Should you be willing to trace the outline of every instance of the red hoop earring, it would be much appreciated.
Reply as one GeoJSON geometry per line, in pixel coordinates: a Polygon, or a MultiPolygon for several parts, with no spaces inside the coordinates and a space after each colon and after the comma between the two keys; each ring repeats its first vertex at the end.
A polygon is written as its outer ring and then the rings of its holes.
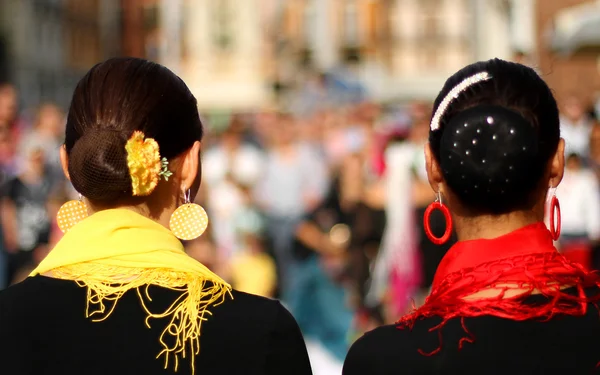
{"type": "Polygon", "coordinates": [[[550,202],[549,223],[551,235],[554,241],[556,241],[559,239],[561,231],[561,213],[559,201],[555,194],[553,195],[550,202]],[[556,218],[556,223],[554,222],[556,218]]]}
{"type": "Polygon", "coordinates": [[[441,194],[438,192],[438,198],[432,203],[428,206],[425,212],[424,217],[424,226],[425,232],[427,236],[431,242],[437,245],[441,245],[445,243],[449,240],[452,233],[453,225],[451,215],[449,209],[443,205],[441,198],[441,194]],[[436,237],[433,233],[431,229],[430,222],[430,215],[435,209],[439,209],[443,213],[446,223],[446,228],[444,233],[442,237],[436,237]]]}

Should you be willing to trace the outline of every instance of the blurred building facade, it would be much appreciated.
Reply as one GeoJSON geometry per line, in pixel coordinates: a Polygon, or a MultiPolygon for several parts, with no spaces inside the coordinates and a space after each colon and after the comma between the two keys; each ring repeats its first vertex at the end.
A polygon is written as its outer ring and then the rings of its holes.
{"type": "Polygon", "coordinates": [[[123,37],[122,42],[123,50],[123,54],[127,56],[140,57],[156,61],[160,58],[158,49],[160,41],[161,26],[160,17],[162,8],[160,0],[122,0],[122,29],[123,37]]]}
{"type": "MultiPolygon", "coordinates": [[[[515,42],[511,31],[514,15],[511,11],[517,1],[499,0],[295,0],[280,2],[279,23],[287,26],[277,36],[276,44],[280,47],[276,57],[285,59],[291,56],[319,71],[339,70],[349,65],[374,97],[381,100],[393,100],[420,97],[428,99],[435,95],[448,75],[472,61],[494,57],[510,58],[515,42]]],[[[281,62],[282,70],[278,72],[278,78],[289,79],[289,63],[281,62]]]]}
{"type": "Polygon", "coordinates": [[[265,73],[265,63],[270,57],[264,52],[265,44],[262,20],[265,0],[247,0],[243,1],[227,0],[132,0],[123,3],[124,52],[129,55],[140,56],[160,62],[167,66],[183,78],[197,98],[200,109],[247,109],[260,107],[268,103],[270,90],[265,73]]]}
{"type": "Polygon", "coordinates": [[[199,106],[204,109],[265,107],[273,104],[273,88],[295,88],[316,73],[327,72],[343,80],[360,82],[375,100],[394,100],[419,97],[430,98],[434,96],[448,74],[476,59],[495,57],[510,58],[512,50],[510,1],[500,0],[248,0],[243,2],[232,0],[129,0],[123,6],[124,53],[159,60],[182,76],[198,98],[199,106]]]}
{"type": "Polygon", "coordinates": [[[569,96],[576,96],[586,104],[600,98],[600,42],[600,1],[580,0],[562,0],[544,1],[538,0],[535,8],[536,26],[536,42],[535,56],[540,72],[555,92],[560,102],[569,96]]]}
{"type": "Polygon", "coordinates": [[[292,92],[320,73],[327,73],[343,83],[358,84],[375,100],[392,101],[417,98],[430,99],[434,97],[448,75],[470,62],[496,57],[519,60],[536,66],[560,96],[576,90],[589,95],[598,90],[598,52],[571,51],[567,54],[558,53],[548,40],[565,11],[583,3],[600,3],[594,0],[243,0],[1,0],[0,5],[0,80],[9,79],[20,88],[25,105],[51,99],[63,105],[67,104],[75,83],[94,63],[114,55],[140,56],[163,63],[183,77],[197,97],[201,109],[244,109],[271,106],[277,94],[287,89],[292,92]]]}
{"type": "MultiPolygon", "coordinates": [[[[201,108],[225,108],[229,107],[249,109],[265,106],[270,102],[270,90],[265,69],[265,62],[271,58],[266,50],[262,19],[262,11],[267,2],[260,0],[246,0],[242,1],[232,0],[189,0],[184,3],[184,11],[179,13],[183,26],[180,32],[183,40],[182,57],[180,64],[181,73],[196,96],[201,108]]],[[[176,11],[172,8],[170,17],[165,17],[166,24],[175,23],[176,11]]],[[[171,26],[171,35],[176,34],[171,26]]]]}
{"type": "Polygon", "coordinates": [[[76,83],[91,66],[106,57],[120,53],[120,0],[2,0],[0,4],[0,39],[4,48],[6,79],[17,86],[24,106],[29,107],[44,101],[52,101],[64,107],[68,104],[76,83]]]}

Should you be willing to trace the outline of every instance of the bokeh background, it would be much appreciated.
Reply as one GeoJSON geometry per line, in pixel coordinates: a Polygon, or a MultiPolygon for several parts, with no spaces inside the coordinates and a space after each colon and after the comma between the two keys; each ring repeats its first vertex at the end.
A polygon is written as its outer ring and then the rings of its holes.
{"type": "MultiPolygon", "coordinates": [[[[561,202],[563,235],[558,245],[565,254],[591,268],[599,268],[600,195],[600,1],[564,0],[0,0],[0,289],[23,279],[62,236],[54,219],[59,206],[78,195],[62,175],[58,159],[70,97],[78,80],[96,63],[114,56],[138,56],[162,63],[182,77],[195,95],[208,134],[203,142],[203,186],[197,201],[207,209],[212,223],[203,237],[185,244],[188,253],[226,278],[242,291],[280,299],[293,312],[306,338],[316,374],[339,374],[349,344],[364,331],[395,320],[426,297],[437,265],[452,242],[438,247],[427,240],[421,227],[424,209],[435,197],[426,180],[422,150],[427,139],[431,104],[447,76],[471,62],[497,57],[531,66],[550,84],[560,104],[562,133],[567,142],[568,171],[557,193],[561,202]]],[[[444,232],[444,218],[433,217],[434,232],[444,232]]]]}

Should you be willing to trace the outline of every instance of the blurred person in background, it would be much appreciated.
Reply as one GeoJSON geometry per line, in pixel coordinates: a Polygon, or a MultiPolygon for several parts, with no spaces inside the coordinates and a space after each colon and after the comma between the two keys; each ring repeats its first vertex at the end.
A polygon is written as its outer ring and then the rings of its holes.
{"type": "Polygon", "coordinates": [[[273,254],[277,264],[279,285],[281,296],[286,302],[289,297],[287,292],[294,292],[289,288],[290,282],[290,269],[294,264],[293,251],[293,243],[297,226],[306,213],[313,211],[325,195],[328,184],[328,177],[327,168],[322,158],[297,141],[297,125],[294,118],[287,114],[279,114],[277,125],[271,129],[270,142],[267,151],[263,177],[256,186],[255,197],[258,206],[267,216],[266,228],[273,254]]]}
{"type": "Polygon", "coordinates": [[[388,144],[384,156],[385,168],[384,173],[386,201],[386,223],[383,240],[377,256],[372,262],[373,269],[365,302],[368,307],[367,311],[378,309],[382,319],[386,322],[391,322],[398,316],[404,313],[420,284],[420,273],[417,250],[417,229],[415,223],[415,212],[413,198],[413,188],[414,180],[413,167],[415,152],[415,145],[409,141],[406,132],[400,125],[399,129],[389,135],[388,144]]]}
{"type": "Polygon", "coordinates": [[[63,140],[64,126],[65,120],[63,112],[54,104],[47,103],[40,106],[37,111],[36,116],[31,129],[23,134],[21,143],[26,143],[35,141],[39,143],[43,149],[46,156],[46,163],[48,168],[48,172],[58,181],[64,178],[60,164],[59,154],[58,152],[63,140]]]}
{"type": "Polygon", "coordinates": [[[329,108],[335,105],[332,93],[331,80],[332,77],[327,73],[321,72],[311,72],[302,82],[299,88],[295,94],[291,99],[291,104],[292,112],[301,117],[309,117],[316,113],[329,108]]]}
{"type": "Polygon", "coordinates": [[[562,228],[559,243],[559,249],[567,258],[582,265],[587,269],[592,269],[592,248],[600,238],[600,190],[598,180],[592,171],[584,167],[581,157],[576,154],[572,154],[567,157],[564,176],[560,186],[555,193],[561,202],[561,219],[562,228]]]}
{"type": "Polygon", "coordinates": [[[593,124],[590,133],[590,152],[589,156],[590,162],[591,167],[597,170],[600,166],[600,120],[596,120],[593,124]]]}
{"type": "Polygon", "coordinates": [[[348,147],[351,143],[348,134],[345,119],[344,109],[339,109],[335,111],[328,111],[324,116],[320,125],[323,129],[323,146],[327,164],[331,166],[336,166],[340,164],[348,154],[348,147]]]}
{"type": "Polygon", "coordinates": [[[6,83],[0,83],[0,126],[9,127],[15,138],[18,139],[18,136],[24,125],[18,115],[18,91],[13,85],[6,83]]]}
{"type": "Polygon", "coordinates": [[[365,284],[369,275],[370,259],[374,258],[380,245],[385,219],[381,178],[374,172],[373,163],[375,131],[374,126],[375,116],[368,112],[363,112],[357,105],[345,114],[345,124],[340,128],[329,129],[331,138],[338,137],[339,144],[332,143],[329,150],[339,152],[336,159],[329,159],[333,180],[330,185],[329,192],[321,203],[304,217],[296,232],[295,259],[291,280],[293,294],[289,304],[306,336],[320,343],[339,361],[343,360],[347,350],[353,314],[364,306],[365,284]]]}
{"type": "Polygon", "coordinates": [[[226,262],[243,246],[237,242],[236,232],[232,222],[239,207],[244,204],[244,192],[240,191],[239,185],[254,187],[263,174],[264,158],[262,151],[251,145],[244,142],[245,124],[241,115],[234,115],[226,129],[218,136],[216,145],[205,152],[203,167],[203,177],[206,182],[206,193],[209,198],[206,203],[211,214],[214,237],[219,253],[219,258],[226,262]]]}
{"type": "MultiPolygon", "coordinates": [[[[18,101],[18,97],[16,89],[11,85],[7,83],[0,83],[0,186],[3,186],[9,178],[13,177],[17,172],[17,159],[16,154],[20,128],[17,121],[18,101]]],[[[6,255],[6,240],[0,219],[0,290],[4,288],[10,279],[8,275],[8,261],[6,255]]]]}
{"type": "Polygon", "coordinates": [[[580,99],[574,95],[570,95],[564,102],[560,118],[561,134],[565,142],[566,147],[565,151],[567,155],[573,154],[577,154],[582,157],[587,158],[589,154],[590,142],[590,136],[593,124],[580,99]]]}
{"type": "MultiPolygon", "coordinates": [[[[564,141],[560,138],[559,111],[551,90],[535,71],[523,65],[496,59],[469,65],[449,78],[436,99],[425,154],[428,180],[437,197],[430,210],[441,210],[446,218],[454,224],[459,241],[448,252],[438,267],[431,292],[423,305],[394,324],[378,328],[366,334],[353,345],[344,364],[344,375],[417,373],[422,374],[460,374],[555,373],[588,374],[597,370],[600,359],[600,320],[598,306],[600,299],[600,276],[572,263],[557,251],[553,242],[559,239],[560,228],[550,220],[550,231],[544,224],[548,192],[552,196],[549,209],[559,215],[558,199],[551,194],[561,182],[564,171],[564,141]]],[[[428,232],[433,242],[445,242],[451,237],[448,229],[441,238],[428,232]]],[[[429,227],[428,216],[423,223],[429,227]]]]}
{"type": "Polygon", "coordinates": [[[12,85],[8,83],[0,83],[0,125],[5,126],[13,126],[17,117],[18,97],[16,88],[12,85]]]}
{"type": "Polygon", "coordinates": [[[53,178],[46,167],[44,145],[38,140],[33,138],[21,145],[20,153],[23,162],[22,170],[17,176],[12,178],[5,183],[1,206],[2,226],[8,260],[8,268],[7,281],[11,282],[15,275],[21,267],[28,266],[34,262],[33,253],[39,246],[46,246],[50,243],[51,221],[48,215],[48,207],[47,203],[56,186],[53,178]]]}
{"type": "MultiPolygon", "coordinates": [[[[592,128],[590,140],[590,154],[587,163],[590,168],[594,174],[598,183],[600,183],[600,121],[596,120],[592,128]]],[[[592,265],[596,270],[600,270],[600,243],[595,243],[597,244],[593,244],[592,253],[592,265]]]]}
{"type": "Polygon", "coordinates": [[[588,165],[595,174],[598,180],[600,181],[600,122],[598,120],[594,122],[590,132],[590,150],[589,157],[583,161],[588,165]]]}
{"type": "Polygon", "coordinates": [[[9,127],[4,126],[0,126],[0,184],[6,181],[7,177],[13,174],[15,169],[15,165],[14,164],[15,160],[14,155],[15,150],[15,146],[11,131],[10,131],[9,127]]]}
{"type": "Polygon", "coordinates": [[[348,350],[348,337],[353,317],[349,295],[352,280],[349,279],[348,269],[349,247],[352,241],[353,207],[344,205],[343,182],[335,172],[333,181],[325,198],[310,212],[303,217],[296,228],[294,247],[294,261],[290,270],[289,294],[286,302],[296,318],[303,333],[307,339],[319,343],[341,364],[348,350]]]}
{"type": "Polygon", "coordinates": [[[324,143],[325,127],[325,122],[327,121],[328,115],[327,111],[322,111],[313,115],[313,116],[301,119],[296,119],[297,137],[298,142],[305,148],[315,155],[324,162],[328,164],[327,155],[324,143]]]}
{"type": "Polygon", "coordinates": [[[264,219],[253,203],[251,189],[244,187],[239,187],[244,195],[244,200],[234,219],[234,225],[240,246],[240,250],[232,257],[228,274],[234,288],[244,292],[271,298],[275,296],[277,281],[276,265],[273,259],[266,251],[264,244],[264,219]]]}
{"type": "Polygon", "coordinates": [[[253,114],[250,129],[254,144],[262,150],[266,149],[271,141],[272,133],[277,127],[278,119],[278,112],[270,109],[263,109],[253,114]]]}
{"type": "Polygon", "coordinates": [[[214,242],[214,238],[210,229],[210,224],[203,235],[195,239],[184,242],[185,247],[185,251],[190,257],[203,264],[212,271],[220,275],[226,272],[221,268],[222,264],[218,262],[218,256],[216,246],[214,242]]]}
{"type": "MultiPolygon", "coordinates": [[[[13,159],[13,142],[11,137],[11,133],[8,127],[4,126],[0,126],[0,188],[6,184],[6,181],[11,173],[13,159]]],[[[7,272],[7,265],[4,232],[2,228],[2,224],[0,219],[0,291],[4,288],[8,279],[7,272]]]]}
{"type": "Polygon", "coordinates": [[[351,218],[351,241],[349,247],[349,265],[353,283],[353,308],[362,309],[365,305],[366,285],[370,275],[371,261],[377,256],[383,236],[383,231],[386,225],[385,202],[385,187],[384,180],[377,170],[374,162],[377,154],[376,133],[374,126],[375,119],[366,113],[361,112],[358,105],[349,116],[345,135],[346,153],[341,165],[339,174],[340,184],[340,200],[344,211],[351,218]]]}
{"type": "Polygon", "coordinates": [[[0,83],[0,172],[0,183],[4,182],[8,176],[16,174],[17,167],[16,160],[17,145],[19,141],[19,135],[22,129],[17,117],[18,103],[17,91],[12,85],[4,83],[0,83]]]}

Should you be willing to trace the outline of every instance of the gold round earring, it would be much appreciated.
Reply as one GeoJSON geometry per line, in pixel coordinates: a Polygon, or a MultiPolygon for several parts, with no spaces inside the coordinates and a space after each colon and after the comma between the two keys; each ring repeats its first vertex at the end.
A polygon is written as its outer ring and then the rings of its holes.
{"type": "Polygon", "coordinates": [[[175,236],[182,240],[192,240],[199,237],[204,233],[208,226],[208,216],[205,210],[201,206],[190,201],[191,190],[187,190],[184,194],[185,203],[176,209],[171,216],[169,225],[170,229],[175,236]]]}
{"type": "Polygon", "coordinates": [[[71,228],[84,219],[88,216],[87,207],[85,203],[81,194],[79,194],[79,200],[71,200],[62,205],[57,213],[57,223],[60,230],[64,233],[68,232],[71,228]]]}

